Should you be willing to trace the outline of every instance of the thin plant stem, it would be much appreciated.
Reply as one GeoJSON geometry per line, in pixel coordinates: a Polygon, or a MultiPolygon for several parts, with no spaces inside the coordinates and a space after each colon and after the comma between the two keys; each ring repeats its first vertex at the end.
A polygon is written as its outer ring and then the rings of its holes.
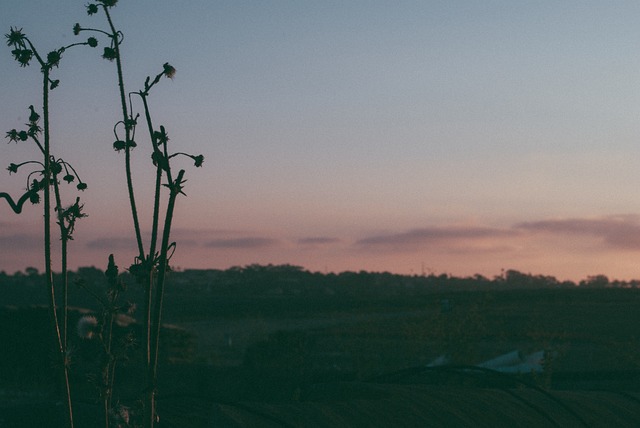
{"type": "MultiPolygon", "coordinates": [[[[138,258],[145,268],[148,269],[148,274],[145,279],[146,283],[144,288],[146,292],[145,313],[145,325],[146,329],[145,348],[145,362],[148,373],[151,362],[151,324],[152,312],[151,303],[153,296],[153,287],[154,283],[153,276],[153,261],[154,253],[150,252],[148,258],[146,258],[140,230],[139,216],[137,210],[132,178],[131,163],[131,149],[127,143],[125,150],[125,171],[130,205],[138,249],[138,258]]],[[[123,119],[125,126],[125,141],[131,141],[131,128],[128,124],[129,114],[127,107],[125,92],[121,57],[120,53],[118,35],[107,7],[103,4],[103,8],[111,31],[111,36],[116,54],[115,55],[117,70],[118,83],[123,119]]],[[[145,419],[145,426],[153,427],[155,415],[155,396],[151,395],[146,404],[145,409],[145,414],[149,411],[150,416],[145,419]]],[[[157,233],[154,228],[152,232],[152,236],[157,233]]]]}
{"type": "MultiPolygon", "coordinates": [[[[148,260],[145,253],[140,230],[139,218],[133,187],[131,165],[131,150],[128,144],[125,149],[125,172],[130,203],[139,255],[138,258],[148,270],[145,287],[146,296],[145,303],[145,325],[146,329],[145,346],[145,364],[148,370],[151,363],[151,331],[152,307],[151,302],[153,297],[154,279],[153,264],[154,250],[149,253],[148,260]]],[[[116,53],[115,57],[117,68],[118,83],[123,119],[125,126],[125,141],[131,140],[131,130],[129,125],[127,125],[129,117],[126,100],[121,58],[119,46],[118,35],[107,7],[103,5],[103,9],[110,28],[114,47],[116,53]]],[[[152,231],[152,242],[157,234],[157,224],[152,231]]],[[[159,200],[159,191],[157,191],[155,200],[159,200]]]]}
{"type": "Polygon", "coordinates": [[[63,352],[67,353],[68,321],[68,273],[67,269],[68,261],[68,242],[69,238],[62,214],[63,210],[60,193],[59,184],[55,175],[53,181],[56,203],[56,211],[58,214],[58,221],[61,239],[61,272],[63,291],[62,308],[61,310],[63,322],[62,327],[62,344],[63,352]]]}
{"type": "Polygon", "coordinates": [[[50,187],[51,173],[50,141],[49,122],[49,67],[43,66],[43,114],[44,118],[43,122],[44,142],[44,242],[45,264],[45,273],[47,285],[49,289],[50,309],[54,333],[57,340],[57,352],[59,355],[66,401],[67,421],[70,428],[74,428],[73,410],[70,386],[66,351],[61,338],[60,325],[57,314],[55,290],[52,267],[51,242],[51,191],[50,187]]]}
{"type": "Polygon", "coordinates": [[[155,269],[151,269],[148,275],[148,286],[146,290],[145,308],[145,361],[147,369],[150,365],[151,361],[151,334],[152,304],[152,300],[153,296],[152,291],[154,289],[155,281],[155,276],[156,274],[155,269]]]}
{"type": "MultiPolygon", "coordinates": [[[[154,204],[152,226],[152,231],[149,256],[154,257],[157,242],[159,219],[160,191],[161,187],[162,169],[159,164],[156,169],[156,176],[154,198],[154,204]]],[[[142,99],[145,113],[145,117],[147,124],[154,152],[158,150],[157,140],[154,134],[153,126],[147,99],[147,93],[142,93],[138,93],[142,99]]]]}
{"type": "MultiPolygon", "coordinates": [[[[135,264],[130,266],[130,272],[134,274],[137,280],[144,283],[145,294],[145,323],[146,331],[145,344],[146,384],[143,393],[143,424],[145,428],[154,428],[157,416],[156,408],[157,378],[160,335],[162,320],[164,290],[168,271],[169,251],[173,246],[169,241],[176,199],[182,189],[184,170],[180,170],[177,179],[173,181],[169,160],[173,157],[169,154],[163,126],[160,128],[163,135],[162,140],[154,130],[147,98],[149,90],[164,76],[171,78],[176,70],[167,63],[163,64],[163,71],[156,76],[151,84],[148,76],[145,85],[145,90],[135,93],[142,98],[145,118],[153,149],[152,157],[156,166],[156,178],[153,193],[153,209],[151,221],[151,234],[147,254],[140,230],[140,218],[136,205],[131,166],[131,149],[136,146],[134,140],[138,115],[133,117],[133,106],[127,103],[122,68],[122,60],[119,47],[122,40],[122,33],[116,30],[106,2],[100,2],[110,28],[111,47],[105,50],[104,58],[116,61],[119,93],[123,119],[125,130],[125,139],[124,143],[116,134],[117,141],[113,144],[117,151],[125,149],[125,173],[138,250],[135,264]],[[161,210],[162,200],[161,193],[163,176],[167,179],[166,185],[170,191],[165,211],[161,210]]],[[[202,155],[193,158],[199,167],[202,163],[202,155]]],[[[106,372],[112,376],[115,369],[115,365],[106,372]]],[[[109,344],[106,351],[109,356],[113,357],[109,344]]]]}
{"type": "Polygon", "coordinates": [[[111,348],[112,342],[112,332],[114,315],[110,307],[105,309],[108,310],[108,326],[106,343],[104,344],[107,361],[104,364],[102,378],[104,390],[103,393],[103,407],[105,411],[105,421],[107,421],[106,427],[108,427],[109,415],[109,410],[111,407],[111,401],[113,393],[114,381],[114,377],[112,371],[112,367],[114,360],[111,348]]]}
{"type": "Polygon", "coordinates": [[[158,279],[154,312],[152,346],[152,356],[151,365],[149,369],[149,389],[147,393],[147,405],[150,406],[145,423],[149,423],[152,428],[155,420],[155,398],[156,392],[159,343],[159,339],[161,327],[165,280],[167,271],[168,260],[167,256],[169,247],[170,233],[175,205],[175,201],[179,193],[179,186],[182,181],[185,171],[181,169],[175,182],[169,184],[171,190],[167,206],[161,248],[160,252],[158,272],[158,279]]]}
{"type": "MultiPolygon", "coordinates": [[[[148,274],[145,279],[146,303],[145,319],[146,329],[146,352],[145,361],[148,372],[150,366],[151,356],[150,352],[151,348],[150,342],[151,332],[150,326],[151,316],[151,301],[153,294],[153,282],[152,278],[153,254],[150,253],[148,259],[146,258],[140,230],[140,225],[133,185],[131,166],[131,149],[127,143],[125,150],[125,171],[130,207],[132,215],[138,250],[138,259],[142,263],[144,268],[148,269],[148,274]]],[[[127,107],[123,77],[121,56],[119,46],[119,36],[106,5],[101,5],[107,19],[111,32],[110,36],[115,50],[115,57],[117,68],[117,75],[121,106],[125,131],[125,141],[128,143],[131,139],[131,126],[129,123],[129,113],[127,107]]],[[[155,414],[154,405],[155,396],[151,395],[150,399],[145,407],[145,414],[151,409],[149,418],[145,418],[145,427],[153,427],[155,414]]]]}
{"type": "Polygon", "coordinates": [[[106,349],[108,359],[106,369],[106,375],[107,391],[105,395],[105,400],[107,408],[111,408],[111,402],[113,394],[114,382],[115,360],[112,349],[113,335],[113,328],[115,317],[115,303],[118,297],[118,291],[116,290],[109,302],[108,312],[109,322],[107,334],[106,349]]]}
{"type": "MultiPolygon", "coordinates": [[[[149,256],[150,258],[155,257],[158,233],[159,221],[160,196],[162,173],[162,169],[159,164],[156,168],[156,178],[154,192],[154,203],[152,223],[152,229],[149,256]]],[[[145,304],[146,314],[146,336],[145,340],[146,348],[146,356],[147,368],[150,369],[151,361],[152,328],[151,326],[153,289],[152,285],[155,285],[154,277],[156,272],[152,269],[149,276],[150,285],[145,304]]],[[[148,104],[147,99],[147,93],[140,93],[143,103],[148,130],[152,143],[154,151],[158,150],[157,143],[153,130],[153,126],[148,104]]]]}
{"type": "MultiPolygon", "coordinates": [[[[131,136],[130,132],[130,128],[127,124],[129,117],[127,108],[122,67],[119,46],[118,35],[106,5],[102,5],[110,27],[114,48],[116,53],[115,57],[117,68],[118,82],[123,119],[125,126],[126,141],[129,141],[131,136]]],[[[145,254],[141,234],[141,232],[132,179],[130,148],[128,145],[125,149],[125,165],[130,206],[131,208],[139,255],[140,260],[144,260],[145,254]]]]}

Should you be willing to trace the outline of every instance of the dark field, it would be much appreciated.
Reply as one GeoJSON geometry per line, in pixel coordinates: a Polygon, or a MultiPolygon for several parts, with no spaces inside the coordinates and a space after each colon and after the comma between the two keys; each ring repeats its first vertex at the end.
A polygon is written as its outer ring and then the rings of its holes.
{"type": "MultiPolygon", "coordinates": [[[[293,267],[257,267],[234,271],[188,271],[175,274],[167,298],[159,395],[161,426],[617,426],[637,426],[640,422],[640,310],[640,291],[625,284],[584,285],[560,284],[551,278],[525,276],[488,280],[484,278],[404,277],[387,274],[354,273],[342,275],[311,274],[293,267]],[[474,367],[480,363],[514,351],[523,356],[539,352],[545,357],[538,369],[514,374],[474,367]],[[429,364],[440,358],[446,365],[434,367],[429,364]]],[[[27,305],[41,304],[38,275],[0,278],[7,300],[0,314],[2,344],[9,350],[0,366],[0,426],[38,426],[38,417],[51,421],[53,392],[46,309],[27,305]],[[16,414],[29,415],[34,425],[16,422],[16,414]]],[[[76,354],[73,370],[78,416],[90,427],[96,396],[86,379],[91,370],[91,344],[74,337],[76,354]]],[[[116,393],[125,404],[137,394],[138,381],[143,378],[135,349],[117,373],[119,387],[116,393]]],[[[76,291],[74,306],[93,310],[91,301],[76,291]]],[[[102,280],[98,271],[79,272],[97,285],[102,280]]],[[[133,301],[141,296],[133,285],[128,292],[133,301]]],[[[135,322],[122,330],[136,330],[135,322]]],[[[81,314],[73,313],[72,324],[81,314]]]]}

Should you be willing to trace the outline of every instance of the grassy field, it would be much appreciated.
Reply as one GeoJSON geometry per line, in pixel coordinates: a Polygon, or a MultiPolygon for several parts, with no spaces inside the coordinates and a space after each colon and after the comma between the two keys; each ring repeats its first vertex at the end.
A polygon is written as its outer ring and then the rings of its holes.
{"type": "MultiPolygon", "coordinates": [[[[257,292],[238,287],[207,289],[178,285],[168,290],[166,314],[159,391],[169,413],[183,406],[202,406],[202,411],[190,409],[208,421],[212,403],[276,403],[299,402],[322,385],[350,385],[365,382],[367,392],[376,382],[454,388],[519,388],[523,385],[547,391],[610,391],[628,394],[640,390],[640,342],[637,329],[640,324],[640,290],[632,288],[450,289],[409,287],[359,291],[352,288],[312,287],[299,284],[289,287],[264,287],[257,292]],[[477,372],[440,370],[426,367],[433,361],[446,359],[449,367],[469,367],[514,350],[526,355],[537,351],[545,351],[544,372],[494,377],[477,372]]],[[[3,403],[0,414],[36,402],[46,409],[48,393],[53,389],[46,309],[40,306],[12,305],[0,309],[0,339],[11,351],[0,364],[0,393],[3,403]]],[[[85,382],[91,363],[91,347],[75,338],[73,379],[80,409],[90,416],[96,393],[85,382]]],[[[135,395],[134,386],[142,378],[136,352],[118,368],[119,394],[124,400],[135,395]]],[[[183,426],[209,426],[203,421],[183,426]]],[[[83,312],[74,313],[72,322],[83,312]]],[[[122,330],[137,328],[135,323],[122,330]]],[[[421,393],[435,394],[433,389],[421,393]]]]}
{"type": "Polygon", "coordinates": [[[254,301],[252,307],[245,301],[245,316],[236,316],[231,321],[212,313],[199,319],[181,320],[177,313],[173,322],[196,336],[196,359],[213,365],[226,366],[249,365],[267,370],[295,371],[309,376],[327,370],[363,378],[412,366],[427,364],[440,356],[446,356],[450,363],[473,365],[515,349],[525,353],[543,350],[554,356],[547,368],[547,376],[552,372],[592,372],[636,370],[640,361],[640,343],[637,330],[640,320],[640,294],[637,290],[621,289],[563,289],[559,290],[465,291],[406,297],[372,299],[349,308],[344,300],[334,306],[329,298],[312,304],[316,307],[305,316],[297,311],[307,304],[304,297],[278,297],[276,306],[284,307],[285,316],[279,317],[274,313],[271,300],[254,301]]]}

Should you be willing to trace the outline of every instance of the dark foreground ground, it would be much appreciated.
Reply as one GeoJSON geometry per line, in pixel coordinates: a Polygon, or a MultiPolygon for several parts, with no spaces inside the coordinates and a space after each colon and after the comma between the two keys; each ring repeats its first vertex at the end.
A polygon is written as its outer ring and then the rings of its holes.
{"type": "MultiPolygon", "coordinates": [[[[411,280],[393,288],[325,286],[311,288],[290,279],[256,289],[176,286],[169,292],[159,390],[160,427],[244,427],[297,426],[320,427],[458,426],[587,427],[640,426],[640,290],[634,289],[550,287],[538,289],[417,287],[411,280]],[[540,366],[516,375],[477,366],[502,354],[531,355],[540,352],[545,356],[540,366]]],[[[18,303],[0,310],[0,340],[5,346],[0,371],[0,427],[55,426],[61,412],[55,397],[47,348],[46,309],[18,303]]],[[[91,344],[76,340],[77,365],[72,367],[78,427],[96,427],[96,392],[85,382],[91,368],[91,344]]],[[[133,409],[143,374],[134,354],[119,368],[117,398],[133,409]]]]}
{"type": "MultiPolygon", "coordinates": [[[[448,367],[431,370],[410,370],[390,378],[365,381],[329,381],[297,386],[272,377],[248,379],[241,373],[236,373],[233,379],[225,379],[229,372],[216,375],[198,369],[198,376],[210,374],[212,380],[221,382],[228,381],[227,387],[246,388],[249,396],[244,399],[223,400],[195,392],[198,388],[162,395],[159,400],[160,427],[421,427],[637,427],[640,420],[640,393],[635,391],[594,389],[563,390],[538,388],[527,382],[505,378],[471,368],[448,367]],[[284,390],[293,393],[294,397],[286,398],[281,396],[284,390]]],[[[61,411],[60,406],[48,396],[25,395],[5,397],[0,409],[0,427],[57,427],[61,411]]],[[[98,406],[80,397],[76,402],[76,427],[99,427],[98,406]]],[[[181,376],[190,370],[178,371],[174,374],[181,376]]]]}

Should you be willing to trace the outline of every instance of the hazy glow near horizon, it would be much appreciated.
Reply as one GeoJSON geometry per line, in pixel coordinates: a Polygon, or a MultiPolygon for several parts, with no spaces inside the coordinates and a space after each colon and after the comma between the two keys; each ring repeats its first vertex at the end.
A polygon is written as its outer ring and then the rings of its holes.
{"type": "MultiPolygon", "coordinates": [[[[218,268],[255,263],[290,263],[321,271],[361,270],[496,275],[504,268],[577,280],[598,273],[621,279],[640,278],[640,167],[640,54],[640,2],[601,2],[426,1],[174,2],[120,0],[112,15],[125,36],[123,53],[128,90],[136,90],[167,61],[178,69],[174,81],[164,80],[150,96],[156,125],[165,125],[175,149],[206,156],[203,169],[187,168],[186,198],[179,199],[173,238],[179,244],[172,263],[183,268],[218,268]]],[[[82,195],[89,217],[79,222],[71,250],[71,266],[104,266],[111,252],[123,267],[132,262],[131,221],[127,206],[122,155],[113,151],[112,125],[119,120],[114,65],[100,58],[100,48],[66,51],[56,76],[62,83],[52,94],[52,127],[54,151],[76,167],[90,188],[82,195]]],[[[73,42],[72,24],[103,28],[102,18],[86,15],[83,2],[54,3],[36,0],[0,4],[0,29],[22,28],[43,52],[73,42]]],[[[8,272],[42,265],[40,242],[41,206],[30,206],[18,217],[0,199],[0,269],[8,272]]],[[[40,103],[38,70],[33,66],[21,70],[6,47],[1,51],[0,131],[21,127],[28,115],[27,106],[40,103]]],[[[6,171],[8,163],[28,160],[37,153],[27,144],[0,146],[0,190],[18,195],[27,176],[6,171]]],[[[153,174],[147,151],[135,151],[136,174],[139,202],[148,231],[149,192],[153,174]]]]}

